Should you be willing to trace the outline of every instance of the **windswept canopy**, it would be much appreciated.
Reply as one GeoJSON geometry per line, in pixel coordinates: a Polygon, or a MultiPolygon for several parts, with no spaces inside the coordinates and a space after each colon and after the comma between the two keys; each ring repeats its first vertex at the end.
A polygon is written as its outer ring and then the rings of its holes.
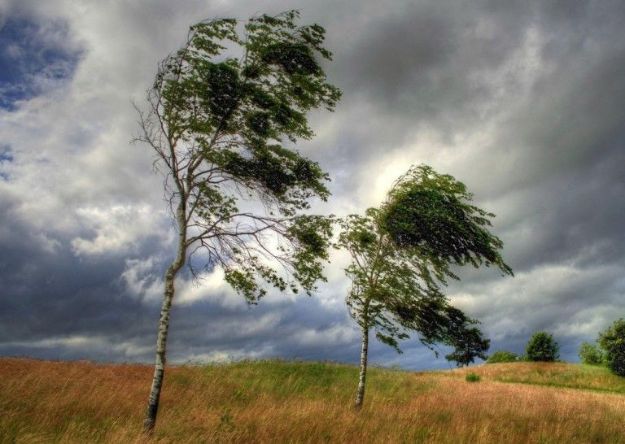
{"type": "Polygon", "coordinates": [[[504,244],[499,238],[488,231],[491,224],[490,220],[494,215],[471,204],[472,194],[468,192],[465,185],[449,175],[438,174],[430,166],[420,165],[412,168],[395,183],[384,206],[381,221],[383,228],[398,248],[409,249],[416,249],[420,255],[440,261],[457,265],[471,264],[477,267],[483,264],[487,266],[495,265],[506,274],[512,274],[511,268],[505,264],[499,252],[504,244]]]}
{"type": "Polygon", "coordinates": [[[399,351],[399,341],[408,338],[411,331],[417,333],[421,342],[431,348],[438,343],[453,347],[454,351],[446,357],[461,364],[467,364],[477,357],[483,357],[490,343],[476,326],[478,322],[451,305],[441,290],[448,278],[457,279],[451,266],[464,264],[496,266],[505,274],[512,274],[512,270],[503,260],[500,253],[503,242],[489,231],[491,214],[471,204],[472,196],[463,184],[449,175],[438,174],[430,166],[421,165],[412,167],[396,181],[380,208],[369,208],[364,215],[351,215],[343,219],[338,245],[350,253],[353,261],[345,270],[353,285],[346,300],[352,316],[365,331],[373,327],[378,339],[399,351]]]}
{"type": "Polygon", "coordinates": [[[252,302],[265,293],[259,278],[283,290],[287,288],[311,291],[321,275],[321,259],[325,259],[331,223],[321,217],[297,215],[309,207],[309,200],[315,196],[325,201],[329,195],[326,184],[329,178],[316,162],[303,156],[293,148],[293,142],[314,136],[307,120],[307,111],[321,107],[332,110],[340,97],[340,90],[328,83],[320,61],[331,58],[331,53],[323,47],[325,32],[318,24],[297,26],[298,11],[288,11],[276,16],[260,15],[239,26],[237,19],[220,19],[204,21],[192,26],[185,45],[163,61],[148,96],[149,110],[141,115],[142,140],[150,144],[158,155],[155,166],[166,175],[166,192],[174,213],[178,210],[184,211],[185,243],[191,257],[201,257],[201,261],[189,261],[191,266],[201,263],[210,268],[217,266],[224,268],[227,282],[252,302]],[[295,279],[286,281],[286,274],[295,279]]]}

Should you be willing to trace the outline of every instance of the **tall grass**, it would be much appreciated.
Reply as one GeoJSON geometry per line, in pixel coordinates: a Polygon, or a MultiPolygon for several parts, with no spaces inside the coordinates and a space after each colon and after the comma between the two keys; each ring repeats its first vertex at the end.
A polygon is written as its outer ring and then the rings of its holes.
{"type": "MultiPolygon", "coordinates": [[[[625,397],[620,395],[497,382],[495,376],[482,373],[486,367],[470,369],[482,377],[479,384],[466,383],[463,372],[412,373],[371,368],[364,408],[358,413],[351,409],[357,376],[356,367],[324,363],[261,361],[221,365],[172,367],[168,368],[154,442],[263,442],[434,442],[438,443],[625,442],[621,419],[625,416],[625,397]]],[[[149,441],[141,436],[141,422],[151,376],[150,367],[135,365],[99,365],[82,362],[50,362],[16,359],[0,359],[0,442],[61,442],[76,443],[89,442],[140,443],[149,441]]]]}

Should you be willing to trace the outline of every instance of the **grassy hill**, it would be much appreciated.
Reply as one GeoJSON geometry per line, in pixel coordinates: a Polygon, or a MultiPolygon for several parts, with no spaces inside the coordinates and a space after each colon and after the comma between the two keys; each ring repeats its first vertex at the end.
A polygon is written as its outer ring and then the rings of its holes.
{"type": "Polygon", "coordinates": [[[265,361],[223,365],[170,367],[166,376],[157,431],[151,441],[140,435],[143,411],[151,379],[151,367],[138,365],[101,365],[85,362],[53,362],[19,359],[0,359],[0,443],[97,442],[131,443],[152,442],[341,442],[530,443],[625,442],[625,379],[614,376],[604,369],[563,363],[549,364],[514,363],[488,365],[461,370],[417,373],[371,368],[365,405],[359,413],[351,409],[358,371],[352,366],[323,363],[265,361]],[[470,372],[481,375],[480,382],[466,382],[465,375],[470,372]]]}

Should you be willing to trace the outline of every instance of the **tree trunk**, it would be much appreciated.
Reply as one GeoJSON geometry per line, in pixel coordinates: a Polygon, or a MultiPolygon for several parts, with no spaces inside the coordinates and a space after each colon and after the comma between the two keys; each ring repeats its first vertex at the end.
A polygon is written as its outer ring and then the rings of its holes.
{"type": "Polygon", "coordinates": [[[186,227],[184,201],[177,208],[177,219],[179,230],[178,251],[176,257],[167,270],[164,277],[165,281],[164,295],[160,315],[156,346],[155,368],[153,378],[146,414],[143,425],[144,433],[151,434],[155,426],[158,411],[161,389],[163,382],[166,359],[166,346],[169,327],[170,311],[175,292],[174,283],[176,276],[185,263],[186,253],[186,227]]]}
{"type": "Polygon", "coordinates": [[[368,322],[364,322],[362,329],[362,342],[360,360],[360,367],[359,380],[355,405],[356,410],[360,410],[362,406],[364,398],[365,390],[366,376],[367,366],[368,352],[369,330],[368,322]]]}

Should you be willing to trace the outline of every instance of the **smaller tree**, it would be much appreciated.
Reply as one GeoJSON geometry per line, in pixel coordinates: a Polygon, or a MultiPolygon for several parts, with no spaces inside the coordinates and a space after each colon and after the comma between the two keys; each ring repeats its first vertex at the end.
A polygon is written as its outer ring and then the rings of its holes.
{"type": "Polygon", "coordinates": [[[625,376],[625,319],[621,318],[614,322],[610,327],[600,334],[598,343],[605,353],[605,362],[612,372],[620,376],[625,376]]]}
{"type": "Polygon", "coordinates": [[[603,352],[599,349],[597,345],[585,342],[581,344],[580,349],[578,354],[582,363],[589,365],[602,365],[604,362],[604,357],[603,352]]]}
{"type": "Polygon", "coordinates": [[[454,307],[450,306],[446,309],[449,322],[447,326],[448,330],[447,337],[447,344],[454,346],[454,351],[444,357],[448,360],[456,362],[458,367],[467,366],[472,363],[478,358],[485,360],[487,358],[486,354],[490,345],[490,340],[484,337],[480,329],[474,326],[480,322],[467,317],[462,311],[454,307]]]}
{"type": "Polygon", "coordinates": [[[337,246],[350,254],[352,261],[344,271],[353,283],[346,300],[350,314],[360,327],[362,334],[360,370],[355,406],[360,409],[364,400],[370,331],[374,331],[377,339],[400,352],[399,341],[409,338],[409,334],[415,332],[422,343],[431,348],[437,343],[454,347],[454,351],[446,357],[462,365],[467,365],[479,357],[484,358],[489,342],[475,326],[477,322],[452,306],[441,290],[449,278],[459,279],[451,267],[467,265],[497,267],[505,274],[512,274],[510,267],[505,264],[500,254],[503,243],[489,231],[491,214],[471,204],[472,196],[463,184],[451,176],[438,174],[429,166],[421,165],[409,169],[394,185],[381,208],[369,208],[364,215],[350,215],[340,220],[341,230],[337,246]]]}
{"type": "Polygon", "coordinates": [[[541,331],[533,334],[528,343],[526,349],[526,356],[529,361],[534,361],[553,362],[559,358],[559,346],[551,334],[541,331]]]}
{"type": "Polygon", "coordinates": [[[498,350],[491,354],[488,358],[486,362],[489,364],[498,363],[503,363],[516,362],[520,360],[520,357],[515,353],[508,351],[502,350],[498,350]]]}

